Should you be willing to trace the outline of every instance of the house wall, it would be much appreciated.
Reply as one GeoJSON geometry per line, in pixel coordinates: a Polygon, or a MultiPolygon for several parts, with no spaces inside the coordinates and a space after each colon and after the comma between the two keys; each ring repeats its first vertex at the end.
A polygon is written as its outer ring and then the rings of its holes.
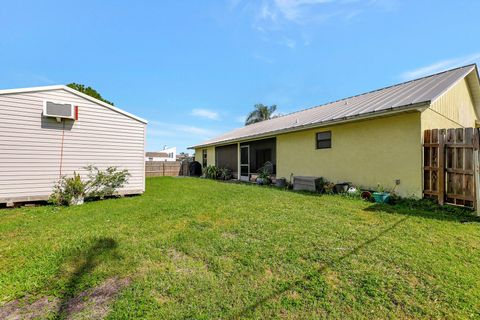
{"type": "Polygon", "coordinates": [[[338,125],[284,134],[277,136],[277,177],[284,177],[288,180],[291,174],[298,176],[321,176],[332,182],[350,182],[361,187],[376,189],[378,184],[387,189],[393,189],[395,185],[395,180],[400,178],[400,183],[394,191],[401,196],[422,197],[422,154],[420,112],[416,112],[394,116],[354,122],[338,125]],[[316,132],[332,131],[332,149],[316,149],[316,132]]]}
{"type": "Polygon", "coordinates": [[[202,164],[203,159],[202,156],[202,150],[207,149],[207,165],[216,165],[215,154],[215,147],[208,147],[206,148],[199,148],[195,149],[195,160],[202,164]]]}
{"type": "Polygon", "coordinates": [[[478,120],[475,109],[471,93],[466,79],[464,78],[444,94],[431,103],[430,107],[423,111],[421,116],[422,130],[440,128],[450,128],[475,127],[475,121],[478,120]]]}
{"type": "Polygon", "coordinates": [[[44,200],[51,194],[53,186],[60,176],[60,163],[63,175],[70,175],[75,171],[81,174],[85,174],[84,166],[93,164],[101,168],[112,166],[128,169],[131,175],[128,185],[120,191],[124,194],[142,193],[145,189],[144,154],[146,124],[62,89],[46,91],[0,95],[0,202],[44,200]],[[79,106],[79,121],[63,120],[60,124],[53,118],[42,117],[43,99],[72,102],[79,106]],[[62,147],[63,138],[63,158],[61,161],[62,147]]]}

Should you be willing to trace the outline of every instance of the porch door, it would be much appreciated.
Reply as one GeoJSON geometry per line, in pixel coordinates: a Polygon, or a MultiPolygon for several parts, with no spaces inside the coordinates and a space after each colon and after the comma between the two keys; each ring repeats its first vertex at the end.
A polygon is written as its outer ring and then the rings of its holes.
{"type": "Polygon", "coordinates": [[[240,146],[240,180],[247,181],[249,181],[250,171],[250,149],[249,145],[243,145],[245,146],[240,146]]]}

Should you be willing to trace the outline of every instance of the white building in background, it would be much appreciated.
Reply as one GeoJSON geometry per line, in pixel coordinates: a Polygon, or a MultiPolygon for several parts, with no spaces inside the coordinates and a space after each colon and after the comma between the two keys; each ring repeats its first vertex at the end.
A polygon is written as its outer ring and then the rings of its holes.
{"type": "Polygon", "coordinates": [[[157,152],[146,152],[145,157],[145,161],[176,161],[177,151],[176,152],[176,147],[171,147],[173,148],[164,148],[164,150],[157,152]]]}

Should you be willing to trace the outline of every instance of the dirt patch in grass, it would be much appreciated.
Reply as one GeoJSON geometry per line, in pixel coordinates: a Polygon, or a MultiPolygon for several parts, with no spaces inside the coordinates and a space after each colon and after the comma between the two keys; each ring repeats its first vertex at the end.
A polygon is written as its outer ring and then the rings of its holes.
{"type": "Polygon", "coordinates": [[[29,301],[29,298],[25,298],[17,300],[12,301],[0,307],[0,319],[10,320],[25,319],[40,319],[44,318],[48,315],[53,311],[58,309],[59,304],[60,300],[58,298],[44,297],[33,302],[29,301]]]}
{"type": "Polygon", "coordinates": [[[127,286],[131,281],[128,279],[123,279],[113,278],[106,281],[101,285],[89,290],[82,292],[74,298],[70,299],[63,309],[61,313],[65,314],[67,319],[79,319],[78,315],[83,315],[79,318],[92,319],[103,319],[108,314],[110,305],[113,300],[120,290],[127,286]]]}
{"type": "Polygon", "coordinates": [[[54,297],[43,297],[32,302],[31,298],[28,297],[12,301],[0,307],[0,319],[10,320],[25,319],[43,319],[49,317],[55,317],[65,319],[103,319],[109,312],[111,303],[117,294],[130,283],[130,279],[111,278],[107,280],[99,286],[83,291],[74,297],[64,302],[60,298],[54,297]]]}

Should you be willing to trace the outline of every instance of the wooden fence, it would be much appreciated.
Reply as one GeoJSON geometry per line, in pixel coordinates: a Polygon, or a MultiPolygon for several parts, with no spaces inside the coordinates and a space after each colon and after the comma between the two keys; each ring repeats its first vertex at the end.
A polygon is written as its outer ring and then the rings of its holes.
{"type": "Polygon", "coordinates": [[[186,161],[181,162],[179,161],[145,161],[145,169],[146,177],[167,176],[189,176],[189,163],[186,161]]]}
{"type": "Polygon", "coordinates": [[[436,199],[439,204],[449,204],[479,209],[477,202],[480,198],[478,194],[479,178],[479,133],[477,128],[458,128],[456,129],[439,129],[425,130],[423,147],[424,151],[424,167],[423,191],[424,197],[436,199]]]}

